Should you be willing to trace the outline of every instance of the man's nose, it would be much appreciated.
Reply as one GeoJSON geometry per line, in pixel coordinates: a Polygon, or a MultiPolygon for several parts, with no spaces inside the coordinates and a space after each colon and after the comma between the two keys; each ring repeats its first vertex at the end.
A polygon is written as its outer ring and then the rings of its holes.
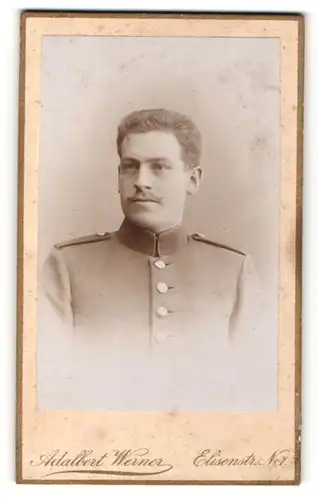
{"type": "Polygon", "coordinates": [[[150,189],[152,185],[152,177],[151,172],[148,165],[146,164],[141,164],[137,174],[134,182],[135,188],[139,188],[150,189]]]}

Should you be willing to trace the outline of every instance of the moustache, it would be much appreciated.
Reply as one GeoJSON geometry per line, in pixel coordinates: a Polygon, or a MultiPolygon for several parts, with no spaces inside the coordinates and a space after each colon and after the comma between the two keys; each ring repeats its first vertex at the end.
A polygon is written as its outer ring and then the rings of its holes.
{"type": "Polygon", "coordinates": [[[163,199],[152,195],[150,195],[141,193],[127,198],[131,202],[148,202],[161,203],[159,202],[163,199]]]}

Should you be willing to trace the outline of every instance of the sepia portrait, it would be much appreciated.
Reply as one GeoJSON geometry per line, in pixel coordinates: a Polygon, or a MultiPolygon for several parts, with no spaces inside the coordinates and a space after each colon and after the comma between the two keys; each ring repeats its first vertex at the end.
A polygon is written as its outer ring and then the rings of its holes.
{"type": "MultiPolygon", "coordinates": [[[[282,225],[283,168],[282,119],[282,52],[284,20],[268,21],[276,35],[259,35],[256,20],[254,36],[242,19],[227,26],[226,20],[206,18],[215,23],[215,35],[200,29],[198,18],[188,20],[196,25],[197,34],[183,24],[165,29],[168,19],[155,16],[152,30],[135,24],[139,17],[126,20],[131,26],[120,24],[125,18],[47,17],[26,17],[30,48],[42,23],[36,78],[38,93],[28,105],[36,107],[37,141],[37,171],[35,219],[36,257],[34,262],[36,306],[33,311],[32,376],[34,381],[33,406],[43,419],[55,414],[105,419],[106,425],[116,425],[116,414],[141,424],[144,417],[165,419],[168,430],[171,416],[181,419],[190,414],[207,428],[209,415],[216,419],[228,418],[231,426],[245,415],[260,425],[265,415],[278,415],[281,419],[275,434],[283,423],[281,382],[284,346],[295,367],[295,333],[282,345],[282,248],[290,279],[296,274],[293,265],[296,227],[282,225]],[[282,233],[287,226],[288,235],[282,247],[282,233]]],[[[44,455],[34,454],[28,465],[35,475],[38,465],[60,479],[54,468],[83,459],[82,451],[66,438],[70,451],[62,452],[62,444],[47,447],[44,455]]],[[[207,479],[201,465],[221,458],[223,451],[196,444],[191,445],[193,472],[178,472],[176,479],[207,479]]],[[[137,466],[141,456],[157,466],[162,458],[150,460],[150,447],[136,430],[129,452],[117,455],[137,466]]],[[[289,129],[292,147],[296,149],[298,79],[291,84],[294,127],[289,129]]],[[[295,17],[285,46],[297,47],[299,18],[295,17]]],[[[233,476],[215,476],[214,480],[277,479],[269,476],[233,476]]],[[[92,463],[100,465],[107,455],[90,446],[92,463]]],[[[290,471],[294,470],[294,451],[282,460],[290,471]]],[[[271,441],[268,464],[281,462],[270,450],[281,448],[271,441]]],[[[243,453],[237,446],[228,460],[241,460],[243,453]]],[[[289,424],[287,442],[294,438],[294,424],[289,424]]],[[[164,469],[167,478],[174,466],[170,462],[164,469]]],[[[297,175],[289,173],[289,180],[294,185],[297,175]]],[[[244,436],[245,423],[236,435],[244,436]]],[[[78,425],[68,416],[73,430],[78,425]]],[[[296,404],[289,398],[286,408],[296,404]]],[[[296,160],[290,170],[296,172],[296,160]]],[[[261,466],[263,458],[254,459],[261,466]]]]}

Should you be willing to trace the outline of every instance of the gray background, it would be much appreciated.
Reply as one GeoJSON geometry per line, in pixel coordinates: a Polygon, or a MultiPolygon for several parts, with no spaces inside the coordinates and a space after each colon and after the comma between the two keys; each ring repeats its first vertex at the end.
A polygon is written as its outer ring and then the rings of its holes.
{"type": "Polygon", "coordinates": [[[189,231],[201,232],[213,240],[250,252],[266,295],[268,341],[267,352],[276,367],[278,279],[279,167],[279,39],[258,38],[128,38],[45,36],[42,47],[42,83],[40,145],[39,226],[39,265],[41,266],[52,244],[75,237],[102,231],[116,230],[122,219],[117,184],[116,128],[123,115],[135,109],[153,107],[167,107],[190,115],[203,134],[202,166],[204,173],[201,191],[189,200],[186,213],[186,221],[189,231]]]}

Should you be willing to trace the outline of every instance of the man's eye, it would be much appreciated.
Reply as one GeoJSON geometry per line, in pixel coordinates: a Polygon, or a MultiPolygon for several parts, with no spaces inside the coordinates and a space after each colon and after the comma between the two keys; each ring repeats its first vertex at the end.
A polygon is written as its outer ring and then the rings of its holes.
{"type": "Polygon", "coordinates": [[[164,169],[164,165],[160,163],[153,163],[152,165],[152,169],[155,170],[159,171],[164,169]]]}
{"type": "Polygon", "coordinates": [[[121,165],[121,168],[124,170],[132,170],[137,168],[137,165],[133,163],[125,163],[121,165]]]}

